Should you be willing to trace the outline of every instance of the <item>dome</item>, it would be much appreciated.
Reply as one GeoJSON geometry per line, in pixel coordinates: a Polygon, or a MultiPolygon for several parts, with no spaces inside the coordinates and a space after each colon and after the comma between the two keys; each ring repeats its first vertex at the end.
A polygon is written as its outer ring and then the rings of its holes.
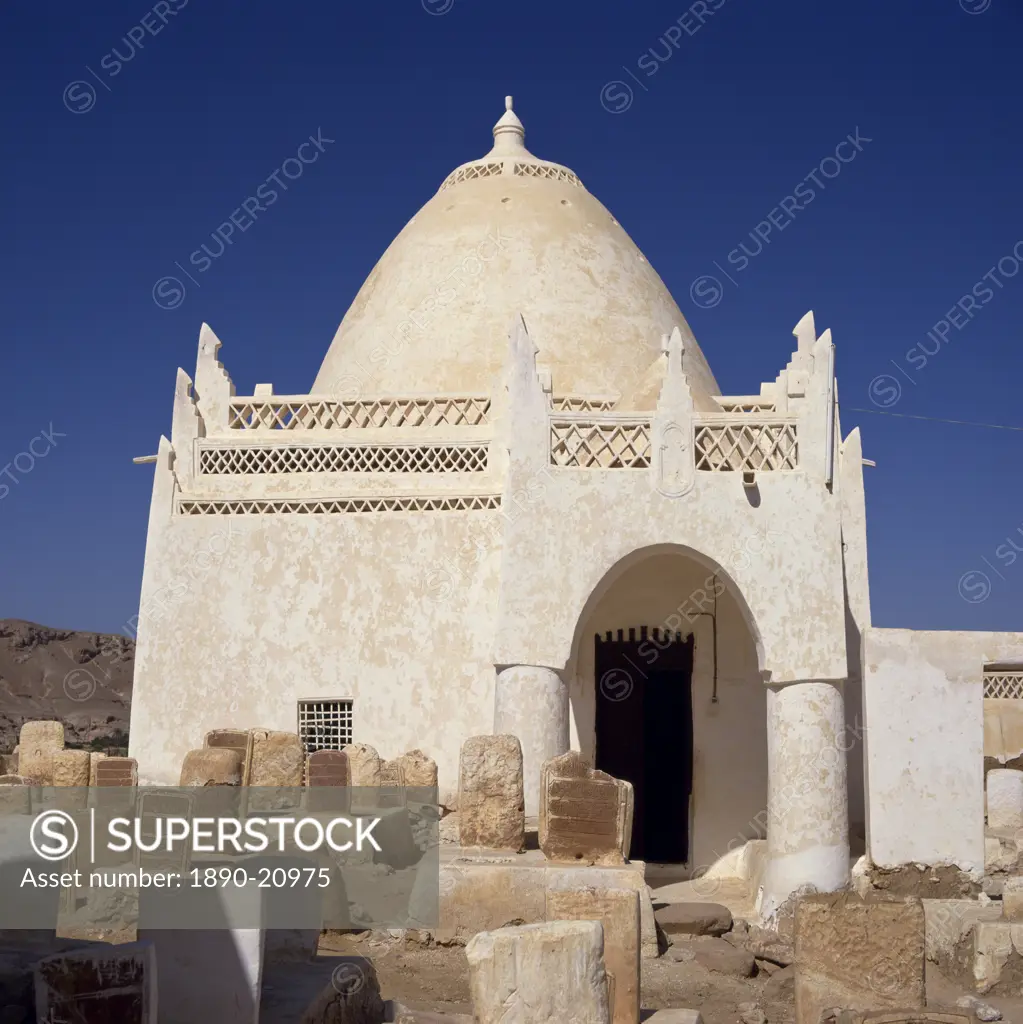
{"type": "Polygon", "coordinates": [[[489,393],[507,360],[509,331],[514,317],[521,313],[538,349],[537,365],[550,372],[555,395],[618,395],[632,408],[650,408],[657,395],[649,380],[661,355],[662,337],[678,325],[685,343],[684,364],[699,407],[715,406],[707,397],[720,391],[686,321],[663,282],[618,222],[568,168],[533,157],[524,147],[524,129],[507,98],[505,114],[494,128],[494,147],[485,157],[456,168],[389,246],[361,288],[336,333],[313,387],[313,393],[349,398],[379,394],[489,393]]]}

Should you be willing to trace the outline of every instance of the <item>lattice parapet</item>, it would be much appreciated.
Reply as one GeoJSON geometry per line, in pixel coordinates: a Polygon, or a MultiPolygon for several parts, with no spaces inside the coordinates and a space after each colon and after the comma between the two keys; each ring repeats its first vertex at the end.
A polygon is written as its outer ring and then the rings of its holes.
{"type": "Polygon", "coordinates": [[[1023,671],[1016,672],[984,672],[983,695],[986,698],[998,698],[1023,699],[1023,671]]]}
{"type": "Polygon", "coordinates": [[[550,465],[568,468],[599,469],[649,469],[651,456],[651,424],[649,420],[628,421],[622,420],[567,420],[551,419],[550,465]]]}
{"type": "Polygon", "coordinates": [[[462,396],[412,397],[343,401],[300,396],[288,397],[232,399],[230,406],[229,428],[239,430],[331,430],[392,427],[480,426],[489,424],[490,396],[462,396]]]}
{"type": "Polygon", "coordinates": [[[464,495],[436,496],[408,496],[348,498],[281,499],[206,500],[183,499],[178,502],[177,513],[182,516],[276,515],[318,515],[389,513],[485,511],[500,509],[501,495],[464,495]]]}
{"type": "Polygon", "coordinates": [[[755,396],[731,397],[715,396],[715,400],[723,411],[733,413],[753,414],[774,412],[776,407],[773,401],[755,396]]]}
{"type": "Polygon", "coordinates": [[[505,161],[478,161],[461,166],[452,171],[440,186],[440,192],[462,182],[504,175],[537,178],[565,183],[582,188],[582,182],[574,172],[567,168],[544,161],[528,162],[507,160],[505,161]]]}
{"type": "Polygon", "coordinates": [[[564,395],[553,397],[553,408],[556,413],[579,413],[610,412],[614,407],[617,401],[617,397],[601,396],[564,395]]]}
{"type": "Polygon", "coordinates": [[[798,466],[797,432],[795,422],[769,422],[698,424],[695,429],[695,449],[696,467],[698,471],[722,472],[795,470],[798,466]]]}
{"type": "Polygon", "coordinates": [[[433,444],[427,445],[318,445],[203,446],[199,448],[199,473],[203,475],[253,475],[313,473],[482,473],[487,469],[488,448],[486,444],[433,444]]]}

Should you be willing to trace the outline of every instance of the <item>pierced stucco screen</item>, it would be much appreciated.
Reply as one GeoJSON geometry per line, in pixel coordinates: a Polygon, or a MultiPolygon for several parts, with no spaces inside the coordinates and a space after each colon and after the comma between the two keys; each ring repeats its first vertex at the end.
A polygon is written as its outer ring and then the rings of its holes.
{"type": "Polygon", "coordinates": [[[984,686],[983,697],[990,698],[1023,699],[1023,664],[985,665],[984,676],[984,686]]]}
{"type": "Polygon", "coordinates": [[[352,743],[352,714],[353,702],[349,699],[325,701],[304,700],[298,702],[298,732],[306,753],[310,754],[323,749],[340,750],[352,743]]]}

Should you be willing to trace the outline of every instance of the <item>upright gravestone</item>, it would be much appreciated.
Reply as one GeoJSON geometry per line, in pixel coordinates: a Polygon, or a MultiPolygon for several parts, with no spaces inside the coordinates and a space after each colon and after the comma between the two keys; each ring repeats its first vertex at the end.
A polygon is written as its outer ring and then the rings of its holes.
{"type": "Polygon", "coordinates": [[[461,846],[516,851],[523,850],[525,827],[522,748],[516,736],[471,736],[461,747],[459,785],[459,837],[461,846]]]}
{"type": "Polygon", "coordinates": [[[47,786],[53,785],[53,755],[64,749],[65,743],[63,723],[54,721],[33,721],[22,724],[19,739],[19,774],[32,780],[36,785],[47,786]]]}
{"type": "Polygon", "coordinates": [[[345,809],[349,802],[348,786],[352,785],[347,755],[343,751],[325,749],[316,751],[308,756],[306,770],[306,779],[308,790],[306,801],[307,809],[311,811],[332,811],[345,809]]]}
{"type": "Polygon", "coordinates": [[[225,748],[203,748],[189,751],[183,760],[179,783],[179,787],[202,787],[210,785],[241,785],[244,767],[241,754],[236,750],[225,748]]]}
{"type": "Polygon", "coordinates": [[[204,739],[204,748],[224,748],[237,751],[241,755],[242,765],[242,785],[249,785],[248,780],[251,763],[254,730],[218,729],[207,732],[204,739]]]}
{"type": "Polygon", "coordinates": [[[627,858],[631,839],[633,811],[633,787],[630,783],[591,768],[580,753],[573,751],[549,760],[544,764],[541,773],[539,820],[539,844],[548,860],[593,865],[611,866],[623,864],[627,858]]]}

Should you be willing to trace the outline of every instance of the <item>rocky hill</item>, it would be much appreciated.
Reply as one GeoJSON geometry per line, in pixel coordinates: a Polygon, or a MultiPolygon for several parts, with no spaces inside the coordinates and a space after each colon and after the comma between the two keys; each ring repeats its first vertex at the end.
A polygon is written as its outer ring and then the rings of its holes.
{"type": "Polygon", "coordinates": [[[134,642],[128,637],[55,629],[20,620],[0,619],[0,753],[12,752],[22,723],[29,720],[63,720],[68,746],[125,747],[133,676],[134,642]]]}

